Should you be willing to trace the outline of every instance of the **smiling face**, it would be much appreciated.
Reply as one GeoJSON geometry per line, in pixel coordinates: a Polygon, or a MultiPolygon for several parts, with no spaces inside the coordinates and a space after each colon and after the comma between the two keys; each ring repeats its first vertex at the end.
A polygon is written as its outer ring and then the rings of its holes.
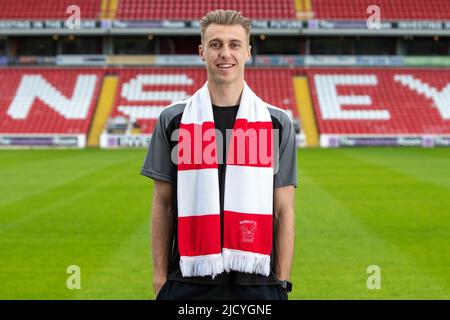
{"type": "Polygon", "coordinates": [[[244,71],[245,63],[251,56],[250,52],[251,48],[248,42],[248,37],[243,27],[239,24],[231,25],[210,24],[206,29],[204,33],[202,45],[199,46],[199,53],[203,61],[205,61],[208,75],[208,80],[218,84],[231,84],[243,82],[244,78],[244,71]]]}

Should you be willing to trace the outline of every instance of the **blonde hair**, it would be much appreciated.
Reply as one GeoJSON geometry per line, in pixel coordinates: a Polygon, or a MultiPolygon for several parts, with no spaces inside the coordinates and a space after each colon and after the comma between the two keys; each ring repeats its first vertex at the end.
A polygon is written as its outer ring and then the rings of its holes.
{"type": "Polygon", "coordinates": [[[229,25],[234,25],[238,24],[242,26],[246,33],[248,38],[248,42],[250,42],[251,24],[252,24],[251,20],[243,16],[240,12],[233,10],[224,10],[220,9],[218,10],[210,11],[200,20],[201,34],[201,41],[203,42],[205,30],[210,24],[229,25]]]}

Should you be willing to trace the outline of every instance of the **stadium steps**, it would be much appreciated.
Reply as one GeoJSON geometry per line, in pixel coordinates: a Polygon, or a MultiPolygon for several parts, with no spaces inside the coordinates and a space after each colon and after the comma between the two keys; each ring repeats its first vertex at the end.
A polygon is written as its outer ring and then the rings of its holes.
{"type": "Polygon", "coordinates": [[[101,5],[100,18],[103,19],[109,19],[109,0],[101,0],[101,5]]]}
{"type": "Polygon", "coordinates": [[[119,0],[101,0],[101,8],[100,15],[102,19],[115,19],[116,17],[117,11],[119,4],[119,0]]]}
{"type": "Polygon", "coordinates": [[[306,138],[306,145],[310,147],[319,147],[319,136],[315,120],[315,116],[313,111],[313,107],[310,95],[310,92],[307,77],[293,77],[294,87],[294,91],[296,98],[300,119],[306,138]]]}
{"type": "Polygon", "coordinates": [[[109,15],[110,19],[115,19],[116,17],[119,4],[119,1],[121,0],[109,0],[109,15]]]}
{"type": "Polygon", "coordinates": [[[312,10],[311,0],[295,0],[295,7],[297,19],[309,19],[313,18],[314,14],[312,10]]]}
{"type": "Polygon", "coordinates": [[[102,87],[99,100],[94,117],[91,129],[89,133],[87,144],[90,147],[99,147],[99,139],[100,135],[105,127],[110,114],[113,107],[118,81],[118,76],[106,76],[103,81],[102,87]]]}

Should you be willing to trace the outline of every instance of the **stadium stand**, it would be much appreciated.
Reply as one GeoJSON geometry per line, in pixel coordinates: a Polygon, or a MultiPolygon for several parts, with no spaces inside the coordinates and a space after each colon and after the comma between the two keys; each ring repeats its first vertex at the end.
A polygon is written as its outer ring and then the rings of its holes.
{"type": "Polygon", "coordinates": [[[0,1],[0,19],[27,19],[31,20],[40,19],[52,19],[65,20],[67,16],[66,10],[70,5],[75,4],[81,8],[81,15],[83,19],[98,19],[100,15],[100,6],[101,0],[79,0],[75,1],[67,0],[41,0],[37,1],[33,0],[21,0],[19,1],[0,1]]]}
{"type": "Polygon", "coordinates": [[[5,134],[88,134],[91,119],[95,108],[104,71],[100,69],[56,68],[52,69],[42,68],[1,68],[0,73],[0,113],[0,133],[5,134]]]}
{"type": "MultiPolygon", "coordinates": [[[[278,68],[270,69],[256,68],[246,70],[246,81],[262,99],[273,105],[287,110],[294,118],[298,118],[297,103],[294,95],[293,78],[296,74],[307,74],[319,133],[325,134],[450,134],[450,70],[426,69],[285,69],[278,68]]],[[[0,89],[3,94],[0,99],[0,133],[88,134],[93,115],[100,93],[100,86],[106,73],[118,76],[118,83],[110,118],[121,117],[137,123],[144,134],[152,132],[159,112],[166,106],[189,96],[206,81],[206,74],[202,68],[58,68],[53,69],[39,68],[5,68],[0,70],[0,89]]]]}
{"type": "Polygon", "coordinates": [[[356,20],[367,20],[367,15],[366,11],[368,6],[375,4],[381,8],[381,18],[387,20],[417,20],[421,19],[434,20],[446,20],[450,19],[450,1],[446,0],[429,0],[425,1],[421,0],[379,0],[375,2],[370,0],[342,0],[338,1],[330,0],[313,0],[312,5],[314,13],[314,17],[320,19],[333,19],[356,20]]]}
{"type": "Polygon", "coordinates": [[[162,1],[152,0],[120,0],[118,6],[116,17],[118,19],[142,20],[187,19],[197,20],[209,11],[218,8],[239,10],[246,16],[253,19],[296,19],[294,1],[292,0],[260,0],[256,1],[242,0],[189,0],[185,1],[171,0],[162,1]]]}
{"type": "MultiPolygon", "coordinates": [[[[90,19],[111,18],[129,20],[164,20],[169,19],[190,20],[196,20],[200,18],[207,12],[215,8],[236,9],[252,19],[273,19],[289,20],[299,18],[334,19],[353,20],[367,20],[367,7],[374,4],[372,0],[344,0],[340,1],[328,0],[257,0],[189,0],[185,1],[171,0],[162,1],[154,0],[77,0],[75,4],[81,8],[82,19],[90,19]]],[[[430,0],[426,1],[418,0],[380,0],[375,3],[382,9],[382,18],[388,20],[450,20],[450,0],[430,0]]],[[[20,1],[0,1],[0,19],[54,19],[63,20],[67,18],[66,8],[74,3],[68,0],[22,0],[20,1]]]]}
{"type": "Polygon", "coordinates": [[[311,69],[306,71],[309,81],[316,119],[321,134],[376,134],[380,135],[393,134],[450,134],[450,70],[426,69],[311,69]]]}

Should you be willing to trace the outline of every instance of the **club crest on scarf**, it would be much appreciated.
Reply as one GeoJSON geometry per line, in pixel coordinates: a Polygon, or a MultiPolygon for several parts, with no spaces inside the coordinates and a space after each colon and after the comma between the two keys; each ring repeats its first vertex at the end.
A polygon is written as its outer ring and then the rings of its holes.
{"type": "Polygon", "coordinates": [[[253,220],[242,220],[238,223],[240,223],[241,239],[242,242],[247,243],[253,243],[255,238],[255,233],[257,229],[257,222],[253,220]]]}

